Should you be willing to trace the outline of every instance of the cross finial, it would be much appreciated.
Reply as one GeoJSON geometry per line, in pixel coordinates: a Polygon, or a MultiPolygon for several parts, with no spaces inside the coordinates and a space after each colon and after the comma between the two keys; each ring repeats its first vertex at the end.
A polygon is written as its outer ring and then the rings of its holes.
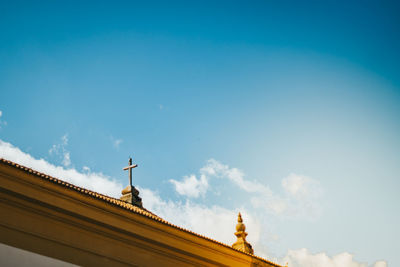
{"type": "Polygon", "coordinates": [[[132,163],[132,159],[130,156],[128,161],[129,165],[126,167],[122,169],[125,170],[129,170],[129,177],[130,183],[127,187],[122,190],[122,196],[119,198],[122,200],[138,207],[143,208],[142,205],[142,201],[140,197],[139,196],[139,191],[133,186],[132,181],[132,169],[138,167],[138,165],[132,163]]]}
{"type": "Polygon", "coordinates": [[[132,164],[132,157],[130,157],[129,159],[129,163],[128,161],[129,165],[126,167],[122,169],[125,170],[129,170],[129,175],[130,185],[132,188],[132,169],[138,167],[138,165],[136,164],[132,164]]]}

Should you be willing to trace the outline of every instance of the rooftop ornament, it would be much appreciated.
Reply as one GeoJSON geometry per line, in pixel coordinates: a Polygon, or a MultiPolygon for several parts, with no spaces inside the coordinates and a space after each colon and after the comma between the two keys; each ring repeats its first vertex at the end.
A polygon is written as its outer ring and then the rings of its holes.
{"type": "Polygon", "coordinates": [[[244,223],[243,222],[240,212],[239,211],[238,218],[238,223],[236,226],[236,230],[235,234],[237,238],[237,240],[232,246],[233,248],[250,254],[254,254],[254,251],[251,245],[251,244],[246,241],[246,236],[248,235],[245,231],[246,228],[244,223]]]}
{"type": "Polygon", "coordinates": [[[132,204],[138,207],[143,208],[142,204],[142,200],[139,196],[139,192],[132,184],[132,169],[138,167],[138,165],[132,163],[132,158],[129,158],[129,165],[126,167],[122,169],[125,170],[129,170],[129,179],[130,183],[127,187],[122,190],[122,195],[120,198],[121,200],[132,204]]]}

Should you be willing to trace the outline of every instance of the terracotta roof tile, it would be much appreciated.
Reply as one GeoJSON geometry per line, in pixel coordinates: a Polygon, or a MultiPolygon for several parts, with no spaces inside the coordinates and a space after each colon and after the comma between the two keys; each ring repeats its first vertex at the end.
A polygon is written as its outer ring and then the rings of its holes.
{"type": "Polygon", "coordinates": [[[218,244],[223,246],[229,248],[258,259],[277,267],[282,266],[275,263],[260,257],[235,249],[228,245],[210,238],[194,232],[173,224],[165,220],[151,212],[143,208],[140,208],[131,204],[112,197],[107,196],[72,184],[59,179],[40,172],[34,170],[3,158],[0,158],[0,163],[8,165],[19,169],[27,172],[44,179],[61,185],[68,188],[104,201],[141,215],[151,219],[196,236],[218,244]]]}

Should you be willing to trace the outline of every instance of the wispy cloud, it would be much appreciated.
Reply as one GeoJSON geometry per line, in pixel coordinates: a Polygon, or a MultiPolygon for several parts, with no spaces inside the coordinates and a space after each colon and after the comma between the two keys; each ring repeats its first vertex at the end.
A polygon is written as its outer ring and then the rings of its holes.
{"type": "Polygon", "coordinates": [[[247,192],[266,192],[269,194],[272,192],[268,188],[263,185],[256,182],[249,181],[244,179],[244,174],[239,170],[235,168],[229,168],[229,166],[225,165],[214,159],[207,160],[207,164],[199,170],[200,174],[198,179],[196,175],[192,174],[188,176],[184,176],[181,182],[170,178],[170,182],[174,185],[176,191],[180,194],[185,196],[190,197],[196,198],[206,193],[209,187],[208,181],[213,178],[227,178],[232,182],[237,185],[242,189],[247,192]]]}
{"type": "Polygon", "coordinates": [[[179,181],[171,179],[170,182],[175,186],[175,190],[181,195],[196,198],[200,196],[205,194],[208,188],[208,181],[205,175],[203,173],[198,180],[195,175],[192,175],[183,177],[183,181],[179,181]]]}
{"type": "Polygon", "coordinates": [[[118,150],[120,147],[120,146],[123,141],[122,139],[115,138],[112,136],[110,137],[113,147],[118,150]]]}
{"type": "Polygon", "coordinates": [[[2,119],[3,113],[0,109],[0,128],[1,130],[2,126],[6,126],[7,125],[7,121],[6,121],[2,119]]]}
{"type": "Polygon", "coordinates": [[[285,194],[279,194],[272,191],[269,186],[259,182],[246,179],[245,173],[237,168],[232,168],[214,159],[207,160],[206,165],[199,170],[199,179],[194,175],[184,176],[182,180],[178,181],[173,179],[170,180],[178,194],[191,198],[195,198],[205,195],[209,188],[209,181],[214,178],[225,179],[237,186],[248,195],[254,208],[263,210],[276,215],[294,218],[304,218],[312,220],[320,216],[322,209],[319,204],[319,199],[322,195],[322,188],[318,181],[303,175],[291,174],[282,180],[282,184],[285,194]]]}
{"type": "Polygon", "coordinates": [[[90,168],[87,166],[83,166],[82,169],[84,172],[90,172],[90,168]]]}
{"type": "Polygon", "coordinates": [[[200,168],[200,172],[210,178],[214,177],[219,178],[225,178],[229,180],[235,184],[244,191],[252,193],[256,192],[261,193],[265,193],[269,194],[273,192],[266,186],[258,182],[245,179],[245,174],[240,170],[236,168],[232,168],[214,159],[209,159],[204,167],[200,168]]]}
{"type": "MultiPolygon", "coordinates": [[[[289,250],[287,254],[281,261],[286,262],[291,267],[303,267],[307,266],[324,267],[366,267],[369,265],[366,263],[362,263],[358,262],[353,259],[353,255],[347,252],[340,253],[330,258],[326,253],[318,253],[314,254],[310,253],[307,249],[303,248],[298,250],[289,250]]],[[[384,261],[376,261],[371,267],[387,267],[387,263],[384,261]]]]}
{"type": "Polygon", "coordinates": [[[66,165],[66,167],[71,165],[70,154],[70,152],[64,152],[63,154],[63,158],[62,163],[65,167],[66,165]]]}
{"type": "Polygon", "coordinates": [[[61,157],[62,163],[65,167],[67,167],[71,165],[70,153],[66,148],[68,144],[68,135],[66,132],[61,138],[61,142],[57,144],[54,144],[48,151],[50,155],[55,155],[59,157],[61,157]]]}

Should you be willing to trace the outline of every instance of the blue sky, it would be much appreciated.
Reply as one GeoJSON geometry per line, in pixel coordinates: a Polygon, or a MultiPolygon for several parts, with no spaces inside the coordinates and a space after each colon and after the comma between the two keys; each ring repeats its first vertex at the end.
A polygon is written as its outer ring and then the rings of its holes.
{"type": "MultiPolygon", "coordinates": [[[[398,202],[400,146],[400,23],[398,3],[389,1],[282,1],[158,2],[140,3],[128,1],[92,2],[0,2],[0,138],[3,142],[3,156],[7,155],[4,142],[12,144],[17,149],[32,157],[85,174],[97,173],[121,186],[127,184],[127,175],[121,171],[131,154],[139,166],[134,173],[134,183],[162,200],[165,206],[192,215],[184,207],[198,208],[211,213],[222,210],[229,216],[240,209],[245,210],[259,231],[258,246],[264,255],[281,259],[291,250],[299,252],[305,247],[310,258],[323,251],[334,261],[334,256],[346,252],[354,254],[354,261],[371,264],[383,259],[391,266],[400,265],[394,240],[400,239],[398,202]],[[204,172],[204,168],[218,168],[217,175],[204,172]],[[287,209],[271,209],[279,201],[287,209]]],[[[181,219],[184,226],[199,231],[196,224],[181,219]]],[[[302,266],[292,254],[293,266],[302,266]]],[[[173,220],[172,213],[163,215],[173,220]]]]}

